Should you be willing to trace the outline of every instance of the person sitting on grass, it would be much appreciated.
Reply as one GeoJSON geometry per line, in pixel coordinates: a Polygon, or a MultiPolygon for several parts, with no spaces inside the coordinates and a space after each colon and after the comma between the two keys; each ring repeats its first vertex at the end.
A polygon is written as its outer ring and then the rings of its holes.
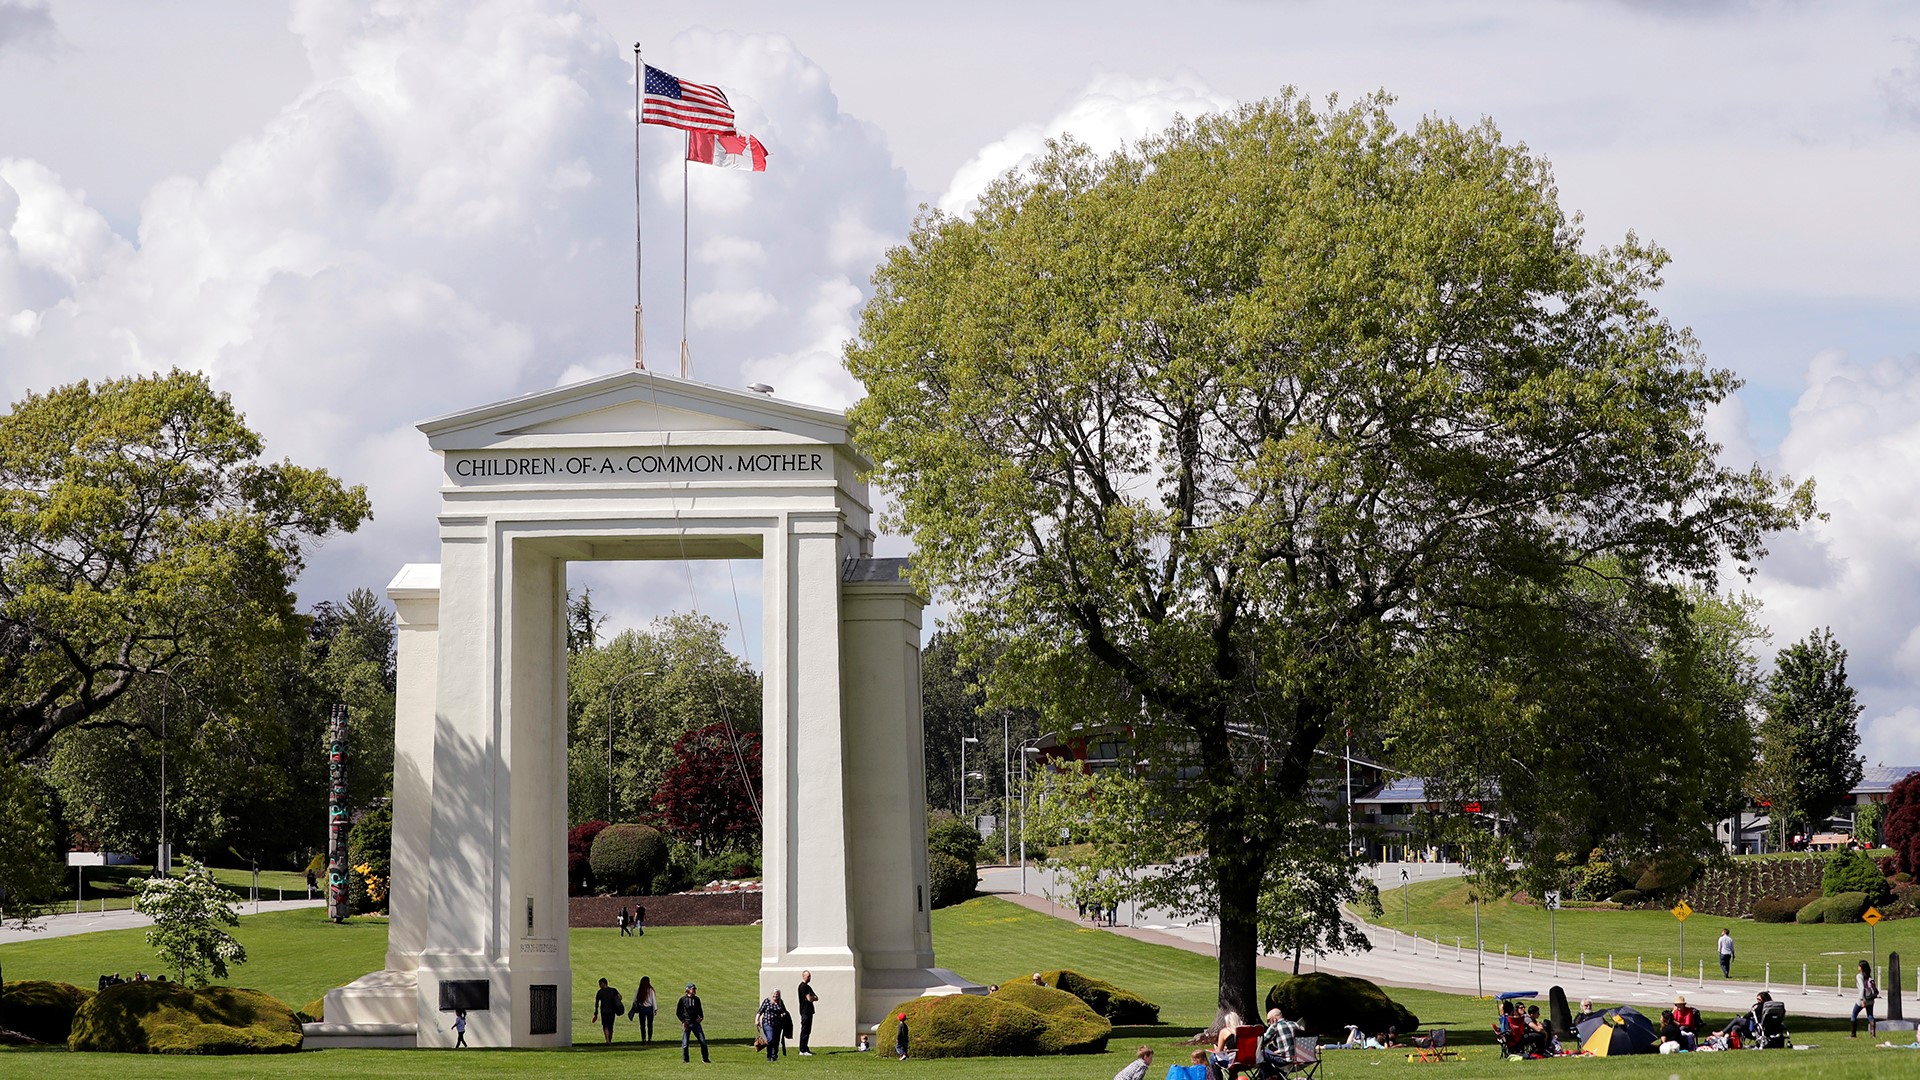
{"type": "Polygon", "coordinates": [[[1540,1057],[1556,1056],[1557,1050],[1553,1036],[1546,1024],[1541,1020],[1539,1006],[1531,1005],[1527,1007],[1523,1023],[1523,1041],[1529,1052],[1540,1057]]]}
{"type": "Polygon", "coordinates": [[[1135,1060],[1126,1065],[1115,1074],[1114,1080],[1145,1080],[1153,1060],[1154,1052],[1148,1045],[1137,1048],[1135,1060]]]}
{"type": "Polygon", "coordinates": [[[1693,1050],[1700,1034],[1703,1023],[1700,1013],[1688,1003],[1684,995],[1676,994],[1671,1015],[1673,1020],[1681,1035],[1679,1041],[1684,1049],[1693,1050]]]}

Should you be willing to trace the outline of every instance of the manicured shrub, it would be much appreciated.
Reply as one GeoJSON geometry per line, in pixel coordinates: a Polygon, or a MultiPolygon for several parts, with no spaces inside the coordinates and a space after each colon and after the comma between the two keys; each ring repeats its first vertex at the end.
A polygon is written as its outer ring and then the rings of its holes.
{"type": "Polygon", "coordinates": [[[290,1052],[300,1049],[303,1031],[291,1010],[274,998],[256,990],[219,986],[190,989],[176,983],[142,982],[117,985],[97,994],[77,1011],[68,1044],[75,1051],[134,1053],[223,1054],[290,1052]]]}
{"type": "Polygon", "coordinates": [[[929,882],[930,902],[933,908],[940,908],[964,901],[973,894],[977,881],[977,874],[967,862],[945,853],[936,851],[929,854],[929,882]]]}
{"type": "Polygon", "coordinates": [[[1088,1007],[1114,1024],[1136,1025],[1158,1023],[1160,1006],[1112,983],[1069,969],[1042,972],[1042,978],[1046,985],[1069,993],[1086,1003],[1088,1007]]]}
{"type": "Polygon", "coordinates": [[[1888,890],[1888,884],[1876,861],[1862,852],[1843,852],[1835,852],[1826,862],[1822,878],[1822,893],[1829,897],[1852,892],[1866,893],[1871,901],[1882,899],[1888,890]]]}
{"type": "Polygon", "coordinates": [[[875,1050],[889,1054],[895,1044],[900,1014],[908,1016],[910,1058],[932,1058],[999,1056],[1032,1056],[1040,1053],[1049,1021],[1042,1014],[999,996],[960,994],[914,999],[891,1008],[875,1034],[875,1050]]]}
{"type": "Polygon", "coordinates": [[[1608,898],[1610,902],[1624,907],[1637,905],[1645,902],[1647,897],[1642,891],[1635,889],[1623,889],[1608,898]]]}
{"type": "Polygon", "coordinates": [[[1855,924],[1860,922],[1862,916],[1872,900],[1865,892],[1843,892],[1825,900],[1824,921],[1829,924],[1855,924]]]}
{"type": "Polygon", "coordinates": [[[1038,1052],[1042,1054],[1103,1053],[1114,1028],[1075,994],[1048,986],[1038,986],[1031,983],[1010,982],[1002,985],[995,997],[1031,1009],[1046,1018],[1046,1027],[1039,1040],[1038,1052]]]}
{"type": "Polygon", "coordinates": [[[1761,897],[1754,902],[1752,913],[1755,921],[1760,923],[1781,924],[1794,922],[1798,912],[1804,905],[1805,901],[1798,897],[1781,898],[1773,897],[1761,897]]]}
{"type": "Polygon", "coordinates": [[[1325,973],[1311,973],[1293,977],[1271,988],[1266,997],[1265,1010],[1280,1007],[1288,1018],[1303,1024],[1309,1034],[1329,1036],[1343,1031],[1346,1025],[1353,1024],[1370,1033],[1382,1032],[1391,1027],[1404,1034],[1418,1028],[1418,1017],[1404,1006],[1394,1001],[1376,984],[1363,978],[1338,976],[1325,973]]]}
{"type": "Polygon", "coordinates": [[[619,894],[636,892],[648,887],[666,865],[667,844],[657,829],[637,824],[609,825],[597,834],[591,846],[590,863],[595,885],[603,891],[619,894]]]}
{"type": "Polygon", "coordinates": [[[76,1012],[95,995],[94,991],[61,982],[21,980],[0,984],[0,1028],[7,1028],[37,1042],[51,1044],[64,1044],[68,1039],[76,1012]]]}
{"type": "Polygon", "coordinates": [[[930,822],[928,830],[928,848],[930,852],[939,851],[976,865],[980,854],[981,836],[973,826],[964,821],[949,817],[936,819],[930,822]]]}
{"type": "Polygon", "coordinates": [[[1821,897],[1812,900],[1801,907],[1796,914],[1795,922],[1802,925],[1818,924],[1824,922],[1827,906],[1831,898],[1821,897]]]}
{"type": "Polygon", "coordinates": [[[296,1013],[297,1020],[303,1018],[301,1022],[324,1022],[324,1008],[325,994],[310,1002],[296,1013]]]}

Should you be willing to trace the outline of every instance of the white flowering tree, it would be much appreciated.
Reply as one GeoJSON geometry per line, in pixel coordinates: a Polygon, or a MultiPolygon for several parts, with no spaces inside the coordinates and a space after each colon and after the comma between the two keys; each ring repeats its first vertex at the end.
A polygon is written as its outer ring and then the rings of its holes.
{"type": "Polygon", "coordinates": [[[162,877],[145,880],[139,884],[138,907],[154,921],[146,936],[168,966],[178,972],[181,983],[204,985],[215,978],[227,978],[229,965],[243,963],[247,959],[244,947],[222,928],[239,924],[235,900],[216,883],[209,868],[183,858],[180,878],[162,877]]]}

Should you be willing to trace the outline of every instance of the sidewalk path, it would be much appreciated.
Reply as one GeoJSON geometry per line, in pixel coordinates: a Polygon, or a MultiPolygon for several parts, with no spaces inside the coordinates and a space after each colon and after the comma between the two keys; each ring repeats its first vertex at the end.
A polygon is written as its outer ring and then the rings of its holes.
{"type": "MultiPolygon", "coordinates": [[[[12,922],[0,927],[0,945],[111,930],[130,929],[143,929],[151,925],[151,920],[142,913],[125,909],[104,911],[58,914],[35,921],[33,929],[22,929],[12,922]]],[[[237,909],[242,916],[272,911],[324,907],[324,899],[299,899],[280,901],[241,901],[237,909]]]]}
{"type": "MultiPolygon", "coordinates": [[[[1302,957],[1301,970],[1360,976],[1383,985],[1471,995],[1535,989],[1544,1012],[1550,986],[1561,985],[1574,1008],[1585,997],[1599,1005],[1628,1004],[1653,1017],[1679,993],[1702,1010],[1723,1014],[1742,1012],[1750,1008],[1758,991],[1768,988],[1795,1015],[1847,1018],[1855,1001],[1850,981],[1839,995],[1832,985],[1810,985],[1804,995],[1796,977],[1792,985],[1720,978],[1712,964],[1704,981],[1695,973],[1669,981],[1665,969],[1640,975],[1562,961],[1556,971],[1550,961],[1507,958],[1489,953],[1476,969],[1475,955],[1423,938],[1417,944],[1395,930],[1360,924],[1376,946],[1372,951],[1355,955],[1302,957]]],[[[1150,909],[1131,914],[1123,905],[1122,924],[1109,931],[1130,938],[1216,956],[1216,927],[1210,922],[1183,922],[1150,909]]],[[[981,890],[1036,911],[1075,921],[1074,909],[1049,900],[1045,894],[1054,884],[1045,868],[1027,868],[1027,895],[1019,893],[1019,868],[988,867],[981,870],[981,890]]],[[[1449,875],[1444,864],[1409,864],[1409,881],[1449,875]]],[[[1262,954],[1257,961],[1262,968],[1291,972],[1292,957],[1262,954]]],[[[1389,865],[1383,878],[1398,883],[1400,866],[1389,865]]]]}

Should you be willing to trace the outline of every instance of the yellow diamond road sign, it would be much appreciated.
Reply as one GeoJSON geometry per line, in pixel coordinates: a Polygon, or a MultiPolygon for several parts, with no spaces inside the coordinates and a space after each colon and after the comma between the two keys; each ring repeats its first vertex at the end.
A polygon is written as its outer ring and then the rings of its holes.
{"type": "Polygon", "coordinates": [[[1683,900],[1679,903],[1671,910],[1673,915],[1679,920],[1683,922],[1693,913],[1692,907],[1683,900]]]}
{"type": "Polygon", "coordinates": [[[1875,907],[1870,907],[1862,914],[1862,919],[1870,925],[1874,925],[1882,919],[1881,913],[1875,907]]]}

